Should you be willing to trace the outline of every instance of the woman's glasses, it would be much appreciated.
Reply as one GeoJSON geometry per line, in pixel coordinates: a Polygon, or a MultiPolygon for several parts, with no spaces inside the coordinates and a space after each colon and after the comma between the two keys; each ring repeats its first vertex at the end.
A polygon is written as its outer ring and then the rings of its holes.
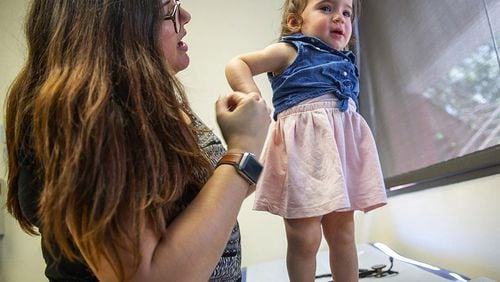
{"type": "Polygon", "coordinates": [[[165,20],[172,20],[174,27],[176,33],[179,33],[180,29],[180,1],[178,0],[176,0],[175,3],[174,7],[171,13],[169,14],[165,14],[163,18],[165,20]]]}

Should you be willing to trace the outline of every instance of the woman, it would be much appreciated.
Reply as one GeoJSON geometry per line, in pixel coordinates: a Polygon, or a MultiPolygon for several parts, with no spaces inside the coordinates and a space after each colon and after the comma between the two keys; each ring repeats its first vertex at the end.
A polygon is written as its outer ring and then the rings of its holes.
{"type": "MultiPolygon", "coordinates": [[[[42,235],[42,248],[47,265],[46,276],[52,281],[202,281],[213,280],[236,281],[241,279],[239,234],[236,218],[245,196],[253,190],[247,181],[230,165],[213,166],[225,153],[219,140],[199,120],[191,110],[175,74],[188,66],[187,45],[182,40],[186,33],[185,26],[191,15],[175,0],[143,0],[139,1],[109,0],[73,1],[33,0],[28,14],[26,28],[28,47],[28,60],[12,85],[7,100],[7,145],[9,157],[8,194],[8,209],[27,233],[42,235]]],[[[264,101],[256,97],[234,92],[216,102],[217,119],[230,153],[252,153],[259,156],[269,122],[269,113],[264,101]]]]}

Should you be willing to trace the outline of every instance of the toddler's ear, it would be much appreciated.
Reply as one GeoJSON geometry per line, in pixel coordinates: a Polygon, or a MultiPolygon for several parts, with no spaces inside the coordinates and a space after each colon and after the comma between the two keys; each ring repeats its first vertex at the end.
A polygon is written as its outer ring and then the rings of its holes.
{"type": "Polygon", "coordinates": [[[287,16],[287,26],[290,32],[293,33],[299,32],[301,31],[302,19],[300,16],[294,14],[287,16]]]}

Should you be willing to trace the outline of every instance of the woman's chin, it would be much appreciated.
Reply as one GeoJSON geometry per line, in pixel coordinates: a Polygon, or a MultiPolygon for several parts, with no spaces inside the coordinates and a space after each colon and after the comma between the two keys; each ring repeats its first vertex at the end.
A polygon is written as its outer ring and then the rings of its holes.
{"type": "Polygon", "coordinates": [[[186,53],[185,57],[176,64],[172,66],[171,66],[174,73],[177,73],[184,70],[189,66],[190,60],[188,55],[186,53]]]}

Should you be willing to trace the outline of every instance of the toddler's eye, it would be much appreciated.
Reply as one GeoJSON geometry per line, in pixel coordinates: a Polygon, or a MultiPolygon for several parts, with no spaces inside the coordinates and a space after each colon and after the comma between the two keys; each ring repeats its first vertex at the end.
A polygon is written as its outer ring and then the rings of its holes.
{"type": "Polygon", "coordinates": [[[344,17],[351,18],[352,14],[350,11],[344,11],[343,14],[344,17]]]}
{"type": "Polygon", "coordinates": [[[332,12],[333,9],[329,6],[323,6],[319,8],[321,9],[320,10],[324,12],[332,12]]]}

